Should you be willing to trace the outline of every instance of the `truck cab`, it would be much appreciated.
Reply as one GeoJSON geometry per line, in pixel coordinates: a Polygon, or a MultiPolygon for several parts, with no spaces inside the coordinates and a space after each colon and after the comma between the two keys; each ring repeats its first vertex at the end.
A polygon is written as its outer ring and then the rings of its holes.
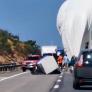
{"type": "Polygon", "coordinates": [[[40,55],[28,55],[26,59],[23,61],[22,62],[22,67],[21,67],[23,72],[25,72],[28,68],[30,70],[34,68],[35,68],[41,57],[40,55]]]}

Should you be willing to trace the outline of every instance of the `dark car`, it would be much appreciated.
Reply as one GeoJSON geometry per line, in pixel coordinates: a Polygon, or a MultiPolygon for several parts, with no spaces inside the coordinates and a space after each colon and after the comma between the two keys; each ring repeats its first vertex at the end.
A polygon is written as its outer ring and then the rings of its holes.
{"type": "Polygon", "coordinates": [[[74,75],[73,88],[78,89],[81,87],[79,86],[86,85],[92,85],[92,49],[88,50],[90,49],[85,49],[87,50],[83,50],[81,51],[77,60],[74,67],[74,75]]]}

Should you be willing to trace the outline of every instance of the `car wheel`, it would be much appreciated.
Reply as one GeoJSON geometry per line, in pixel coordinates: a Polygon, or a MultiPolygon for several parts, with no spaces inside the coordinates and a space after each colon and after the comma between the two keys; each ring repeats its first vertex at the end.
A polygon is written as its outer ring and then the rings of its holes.
{"type": "Polygon", "coordinates": [[[79,89],[80,88],[79,79],[74,79],[73,84],[73,88],[75,89],[79,89]]]}
{"type": "Polygon", "coordinates": [[[25,72],[26,72],[26,68],[22,68],[22,71],[25,72]]]}
{"type": "Polygon", "coordinates": [[[33,71],[31,71],[31,74],[35,74],[35,72],[33,71]]]}
{"type": "Polygon", "coordinates": [[[34,74],[34,68],[30,68],[29,71],[30,69],[31,74],[34,74]]]}

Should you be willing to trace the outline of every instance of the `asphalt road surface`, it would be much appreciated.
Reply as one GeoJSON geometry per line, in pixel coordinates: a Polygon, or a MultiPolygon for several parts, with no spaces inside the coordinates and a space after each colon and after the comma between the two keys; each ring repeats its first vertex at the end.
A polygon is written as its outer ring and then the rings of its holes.
{"type": "Polygon", "coordinates": [[[59,87],[57,92],[92,92],[92,86],[81,86],[81,88],[77,90],[73,89],[73,85],[72,87],[73,83],[73,75],[68,71],[69,72],[65,72],[64,77],[62,83],[59,87]]]}
{"type": "Polygon", "coordinates": [[[28,71],[24,73],[23,72],[19,73],[14,73],[16,74],[12,73],[0,74],[1,78],[0,76],[0,92],[50,92],[50,91],[52,88],[56,80],[57,80],[58,74],[44,75],[40,74],[42,75],[38,74],[40,75],[33,75],[29,72],[28,71]]]}
{"type": "Polygon", "coordinates": [[[72,85],[73,81],[73,75],[68,71],[66,72],[62,71],[61,74],[53,74],[45,75],[41,74],[33,75],[28,71],[24,73],[20,71],[16,71],[14,72],[10,72],[2,74],[0,74],[0,92],[92,92],[92,86],[90,87],[84,86],[86,87],[81,87],[81,89],[77,90],[73,89],[72,85]]]}

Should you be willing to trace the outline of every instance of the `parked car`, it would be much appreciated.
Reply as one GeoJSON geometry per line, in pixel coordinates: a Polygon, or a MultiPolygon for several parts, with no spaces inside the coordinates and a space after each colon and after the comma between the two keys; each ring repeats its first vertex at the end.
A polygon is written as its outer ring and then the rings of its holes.
{"type": "Polygon", "coordinates": [[[74,75],[73,88],[78,89],[81,87],[79,86],[86,85],[92,85],[92,49],[85,49],[87,50],[82,50],[80,53],[78,58],[74,66],[74,75]]]}
{"type": "Polygon", "coordinates": [[[37,68],[37,66],[36,66],[38,61],[40,60],[41,56],[39,55],[28,55],[26,59],[26,61],[25,59],[22,63],[22,67],[21,67],[23,72],[25,72],[28,68],[33,74],[33,71],[34,73],[37,68]]]}

